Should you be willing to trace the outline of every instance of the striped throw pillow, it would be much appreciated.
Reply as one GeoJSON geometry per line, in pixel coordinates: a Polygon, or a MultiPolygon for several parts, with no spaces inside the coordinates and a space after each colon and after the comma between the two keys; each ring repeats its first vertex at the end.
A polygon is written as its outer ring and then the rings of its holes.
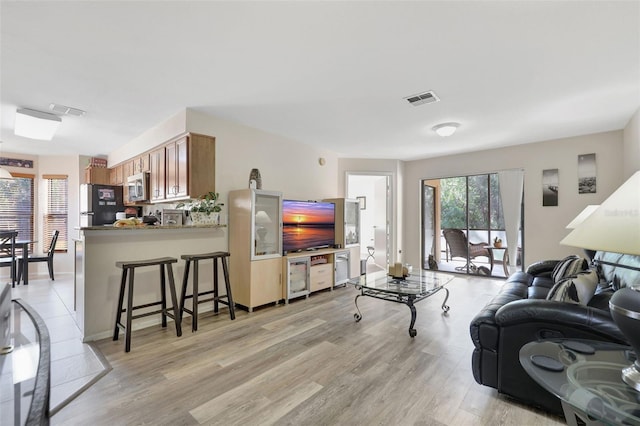
{"type": "Polygon", "coordinates": [[[596,270],[589,270],[578,273],[577,275],[565,279],[554,285],[547,295],[547,300],[551,300],[560,301],[578,304],[587,305],[595,293],[598,282],[598,276],[596,270]]]}
{"type": "Polygon", "coordinates": [[[588,269],[588,264],[587,260],[576,255],[571,255],[560,261],[555,267],[552,272],[551,276],[555,285],[561,281],[566,278],[573,276],[580,272],[588,269]]]}

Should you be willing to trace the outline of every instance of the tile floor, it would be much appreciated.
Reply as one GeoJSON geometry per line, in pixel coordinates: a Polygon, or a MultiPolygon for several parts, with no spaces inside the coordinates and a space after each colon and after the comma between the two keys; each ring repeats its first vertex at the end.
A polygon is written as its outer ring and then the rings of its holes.
{"type": "Polygon", "coordinates": [[[30,278],[28,286],[18,285],[12,289],[12,298],[21,298],[38,312],[46,324],[50,334],[51,344],[51,379],[50,414],[53,415],[70,401],[94,383],[111,369],[108,363],[97,349],[90,344],[82,343],[80,331],[75,321],[75,314],[73,308],[73,274],[57,274],[55,282],[45,278],[35,279],[30,278]]]}

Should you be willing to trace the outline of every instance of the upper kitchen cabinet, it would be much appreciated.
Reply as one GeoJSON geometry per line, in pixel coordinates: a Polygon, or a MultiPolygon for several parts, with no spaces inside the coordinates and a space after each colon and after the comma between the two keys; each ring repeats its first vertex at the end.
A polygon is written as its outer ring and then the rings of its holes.
{"type": "Polygon", "coordinates": [[[197,198],[211,191],[215,191],[215,137],[190,133],[175,138],[157,149],[150,152],[150,189],[151,201],[171,201],[192,198],[197,198]]]}
{"type": "Polygon", "coordinates": [[[119,165],[109,169],[109,184],[112,185],[122,185],[124,184],[123,173],[123,164],[119,164],[119,165]]]}
{"type": "Polygon", "coordinates": [[[165,149],[166,161],[166,199],[181,198],[186,198],[189,194],[189,190],[188,186],[189,182],[188,169],[189,163],[188,159],[189,149],[189,144],[188,137],[185,136],[166,145],[165,149]]]}
{"type": "Polygon", "coordinates": [[[149,155],[150,159],[150,172],[149,187],[150,201],[160,201],[165,199],[165,150],[164,146],[151,151],[149,155]]]}
{"type": "Polygon", "coordinates": [[[142,155],[131,160],[132,171],[131,175],[150,171],[150,153],[146,153],[142,155]]]}

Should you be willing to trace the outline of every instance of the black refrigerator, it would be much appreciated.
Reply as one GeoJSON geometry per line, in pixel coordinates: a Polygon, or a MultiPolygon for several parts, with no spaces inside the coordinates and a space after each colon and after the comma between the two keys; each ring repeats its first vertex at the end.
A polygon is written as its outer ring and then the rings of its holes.
{"type": "Polygon", "coordinates": [[[80,226],[83,227],[108,225],[112,225],[116,220],[116,212],[123,212],[125,207],[123,201],[123,188],[118,186],[91,184],[82,184],[80,187],[80,226]]]}

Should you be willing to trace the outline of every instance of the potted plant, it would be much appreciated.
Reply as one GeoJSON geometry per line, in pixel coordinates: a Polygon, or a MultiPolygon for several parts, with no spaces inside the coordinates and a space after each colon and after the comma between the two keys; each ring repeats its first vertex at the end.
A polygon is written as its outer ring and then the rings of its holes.
{"type": "Polygon", "coordinates": [[[176,207],[179,208],[185,207],[190,213],[191,222],[195,225],[201,225],[205,224],[210,225],[219,223],[219,213],[224,204],[219,201],[219,193],[210,191],[197,199],[193,199],[188,202],[179,203],[176,207]]]}

